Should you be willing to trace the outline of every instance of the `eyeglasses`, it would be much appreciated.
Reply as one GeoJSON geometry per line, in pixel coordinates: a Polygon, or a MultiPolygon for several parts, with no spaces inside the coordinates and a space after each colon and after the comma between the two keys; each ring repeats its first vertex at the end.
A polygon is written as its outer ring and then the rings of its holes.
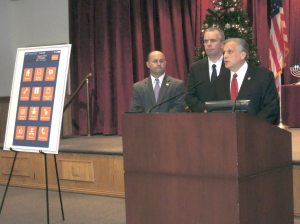
{"type": "Polygon", "coordinates": [[[210,43],[208,42],[215,43],[217,42],[221,40],[217,39],[204,39],[203,42],[205,44],[210,43]]]}

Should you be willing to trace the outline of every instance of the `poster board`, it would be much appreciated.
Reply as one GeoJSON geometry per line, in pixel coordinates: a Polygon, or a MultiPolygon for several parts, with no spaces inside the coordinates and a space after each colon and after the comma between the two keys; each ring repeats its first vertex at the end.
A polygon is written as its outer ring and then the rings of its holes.
{"type": "Polygon", "coordinates": [[[40,152],[58,154],[62,118],[69,64],[71,48],[70,44],[47,46],[24,48],[19,48],[17,52],[13,79],[10,100],[6,130],[3,150],[8,150],[12,149],[16,151],[35,152],[40,152]]]}

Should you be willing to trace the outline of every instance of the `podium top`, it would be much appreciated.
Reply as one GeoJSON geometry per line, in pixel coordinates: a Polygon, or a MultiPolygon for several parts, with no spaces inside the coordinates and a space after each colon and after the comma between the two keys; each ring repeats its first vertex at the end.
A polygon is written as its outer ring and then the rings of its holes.
{"type": "Polygon", "coordinates": [[[292,161],[291,150],[291,137],[290,133],[255,117],[242,113],[154,113],[149,114],[124,114],[123,121],[123,143],[124,163],[125,171],[136,171],[159,172],[167,174],[206,176],[222,176],[225,178],[237,178],[250,175],[254,175],[258,173],[285,166],[290,166],[292,161]]]}

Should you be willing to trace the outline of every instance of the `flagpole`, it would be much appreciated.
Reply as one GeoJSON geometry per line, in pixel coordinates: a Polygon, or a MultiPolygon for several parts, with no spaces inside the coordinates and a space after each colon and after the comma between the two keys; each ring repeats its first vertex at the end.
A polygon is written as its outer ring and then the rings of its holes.
{"type": "Polygon", "coordinates": [[[269,68],[278,79],[278,84],[279,106],[280,111],[279,119],[279,123],[278,127],[285,129],[287,127],[283,124],[282,119],[282,91],[281,93],[282,88],[281,77],[285,64],[284,62],[288,53],[288,42],[287,31],[284,18],[284,13],[282,5],[282,0],[271,1],[271,25],[270,30],[269,63],[269,68]]]}
{"type": "Polygon", "coordinates": [[[288,128],[287,126],[283,124],[282,119],[282,88],[281,75],[283,74],[280,75],[277,77],[278,81],[278,87],[279,103],[280,113],[279,118],[279,122],[278,127],[282,129],[286,129],[288,128]]]}

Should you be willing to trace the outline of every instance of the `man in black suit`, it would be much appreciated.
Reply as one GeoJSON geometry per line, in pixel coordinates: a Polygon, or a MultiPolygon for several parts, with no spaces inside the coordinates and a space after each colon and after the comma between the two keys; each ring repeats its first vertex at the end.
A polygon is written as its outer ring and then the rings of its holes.
{"type": "Polygon", "coordinates": [[[248,113],[274,124],[278,123],[279,113],[279,99],[275,83],[274,76],[272,72],[264,68],[249,65],[246,61],[249,50],[248,45],[245,40],[238,38],[230,38],[225,41],[223,49],[225,67],[229,69],[230,73],[222,74],[215,83],[215,88],[216,100],[236,100],[249,99],[250,101],[249,109],[248,113]]]}
{"type": "Polygon", "coordinates": [[[214,88],[213,88],[215,80],[218,79],[219,75],[227,71],[228,72],[224,65],[223,60],[223,43],[225,39],[224,32],[216,27],[212,27],[205,30],[203,43],[207,57],[198,61],[193,63],[190,67],[189,71],[188,86],[188,91],[186,99],[186,103],[189,108],[192,112],[203,112],[205,109],[205,102],[208,101],[214,100],[214,88]]]}
{"type": "Polygon", "coordinates": [[[150,71],[150,76],[139,82],[135,83],[133,87],[133,91],[131,103],[131,111],[134,112],[183,112],[185,108],[184,96],[185,90],[183,81],[178,79],[173,78],[165,74],[166,65],[166,61],[165,56],[162,52],[158,51],[153,51],[149,53],[148,58],[146,64],[150,71]]]}

